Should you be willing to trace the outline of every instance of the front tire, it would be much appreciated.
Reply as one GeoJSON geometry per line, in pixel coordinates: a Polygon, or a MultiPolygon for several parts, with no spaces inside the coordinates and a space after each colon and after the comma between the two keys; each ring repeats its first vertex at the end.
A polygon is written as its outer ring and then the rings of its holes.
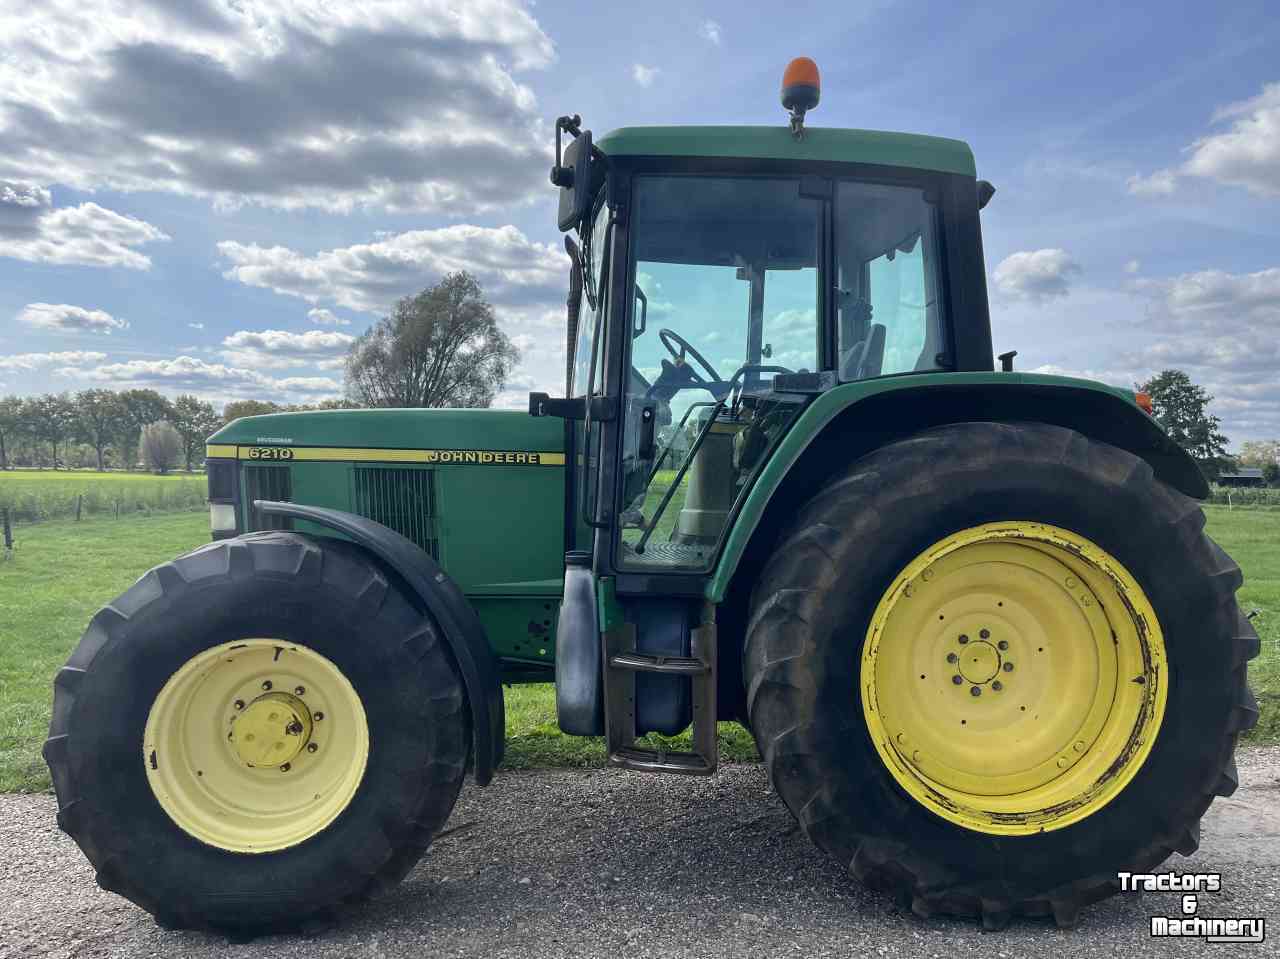
{"type": "Polygon", "coordinates": [[[470,733],[462,680],[438,630],[359,548],[343,542],[270,531],[205,546],[153,570],[96,615],[56,682],[53,717],[45,749],[59,803],[58,824],[75,839],[96,869],[99,886],[131,899],[167,926],[249,932],[294,928],[395,884],[417,862],[449,815],[463,780],[470,733]]]}
{"type": "Polygon", "coordinates": [[[1142,459],[1069,430],[1041,424],[970,423],[940,427],[882,448],[855,463],[811,500],[778,543],[753,593],[744,668],[752,726],[775,788],[810,837],[870,885],[889,891],[914,912],[979,916],[991,928],[1017,914],[1052,915],[1062,926],[1073,923],[1081,907],[1115,892],[1119,870],[1147,871],[1176,851],[1188,856],[1198,845],[1199,821],[1213,798],[1235,790],[1234,746],[1238,735],[1256,722],[1257,706],[1246,685],[1246,662],[1258,652],[1258,638],[1235,604],[1240,569],[1205,534],[1199,505],[1159,482],[1142,459]]]}

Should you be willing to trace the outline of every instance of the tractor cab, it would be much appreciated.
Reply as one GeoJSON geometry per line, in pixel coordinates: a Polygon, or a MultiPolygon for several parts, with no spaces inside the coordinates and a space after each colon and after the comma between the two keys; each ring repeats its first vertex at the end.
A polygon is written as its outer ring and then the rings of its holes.
{"type": "Polygon", "coordinates": [[[742,708],[729,679],[719,711],[711,694],[717,654],[697,655],[698,636],[715,616],[704,594],[751,490],[802,413],[822,394],[846,385],[914,375],[991,371],[993,364],[977,211],[992,189],[976,180],[972,153],[962,142],[918,135],[804,127],[804,112],[817,104],[816,67],[801,84],[789,75],[782,92],[792,123],[773,127],[644,127],[619,129],[596,141],[577,116],[559,118],[552,182],[560,188],[559,223],[572,262],[566,400],[532,394],[530,413],[566,417],[568,567],[556,649],[559,722],[565,731],[609,736],[611,758],[619,765],[687,772],[714,769],[714,717],[742,708]],[[629,751],[634,733],[678,731],[691,723],[706,748],[675,763],[629,751]],[[667,676],[655,657],[683,660],[667,676]]]}
{"type": "Polygon", "coordinates": [[[557,133],[572,138],[551,175],[561,187],[560,226],[578,237],[568,243],[582,297],[571,307],[567,401],[553,404],[537,393],[530,409],[574,418],[575,549],[593,551],[598,573],[623,577],[669,573],[694,578],[711,570],[736,508],[798,414],[814,397],[841,384],[914,374],[993,369],[978,212],[991,187],[975,179],[972,154],[965,143],[932,137],[856,130],[810,129],[793,127],[653,127],[620,129],[595,142],[576,117],[559,119],[557,133]]]}

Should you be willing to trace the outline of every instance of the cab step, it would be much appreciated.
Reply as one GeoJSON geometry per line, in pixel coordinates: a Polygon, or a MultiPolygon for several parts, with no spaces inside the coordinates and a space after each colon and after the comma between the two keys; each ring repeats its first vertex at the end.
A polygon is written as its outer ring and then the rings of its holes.
{"type": "Polygon", "coordinates": [[[718,759],[716,684],[716,629],[714,604],[705,604],[702,624],[690,632],[691,656],[650,655],[636,651],[636,630],[634,624],[622,623],[603,633],[605,671],[605,720],[609,764],[632,770],[683,775],[709,775],[716,770],[718,759]],[[636,744],[635,677],[641,672],[689,677],[691,684],[692,729],[693,751],[687,752],[646,748],[636,744]]]}

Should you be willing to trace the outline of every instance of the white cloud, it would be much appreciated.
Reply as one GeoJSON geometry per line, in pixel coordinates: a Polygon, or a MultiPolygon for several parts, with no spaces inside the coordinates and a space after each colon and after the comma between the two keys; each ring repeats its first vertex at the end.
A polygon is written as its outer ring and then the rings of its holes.
{"type": "Polygon", "coordinates": [[[190,328],[197,330],[202,330],[205,328],[205,324],[202,322],[191,322],[186,325],[190,328]]]}
{"type": "Polygon", "coordinates": [[[362,313],[386,312],[398,298],[418,292],[448,272],[465,269],[475,274],[492,302],[516,305],[562,297],[566,282],[567,257],[553,245],[533,242],[514,226],[489,228],[467,225],[456,225],[439,229],[414,231],[383,237],[375,242],[334,249],[308,255],[283,246],[269,247],[225,241],[218,244],[219,253],[232,264],[223,276],[251,286],[261,287],[316,303],[324,300],[362,313]]]}
{"type": "Polygon", "coordinates": [[[1024,251],[1013,253],[998,264],[993,275],[997,290],[1003,295],[1016,299],[1026,299],[1038,302],[1067,295],[1071,279],[1083,271],[1066,250],[1059,249],[1042,249],[1034,251],[1024,251]]]}
{"type": "Polygon", "coordinates": [[[1131,259],[1125,263],[1123,268],[1125,273],[1132,275],[1138,273],[1141,268],[1141,262],[1137,259],[1131,259]]]}
{"type": "Polygon", "coordinates": [[[1223,417],[1225,430],[1233,441],[1280,435],[1280,337],[1280,267],[1250,273],[1234,274],[1218,270],[1197,271],[1164,279],[1140,279],[1134,286],[1151,297],[1154,312],[1146,324],[1150,329],[1147,342],[1124,357],[1128,363],[1153,373],[1165,368],[1182,368],[1216,398],[1210,410],[1223,417]]]}
{"type": "Polygon", "coordinates": [[[1266,85],[1258,96],[1220,109],[1215,115],[1214,121],[1229,119],[1233,122],[1230,130],[1199,139],[1192,145],[1190,158],[1184,166],[1189,175],[1206,177],[1225,184],[1243,187],[1253,193],[1271,196],[1280,195],[1280,82],[1266,85]]]}
{"type": "Polygon", "coordinates": [[[639,63],[635,63],[632,68],[632,75],[635,82],[639,85],[646,88],[651,86],[659,72],[658,68],[644,65],[639,63]]]}
{"type": "Polygon", "coordinates": [[[35,183],[0,180],[0,256],[41,263],[149,269],[151,259],[133,248],[146,244],[170,239],[164,232],[144,221],[117,213],[90,202],[71,207],[54,208],[50,190],[35,183]]]}
{"type": "Polygon", "coordinates": [[[32,371],[53,365],[70,366],[81,366],[100,362],[108,357],[106,353],[91,351],[61,351],[63,352],[28,353],[5,356],[0,356],[0,369],[23,371],[32,371]]]}
{"type": "Polygon", "coordinates": [[[0,177],[67,184],[77,189],[156,190],[211,198],[223,206],[249,202],[284,208],[313,207],[342,211],[358,207],[448,213],[504,208],[544,194],[549,142],[543,112],[519,73],[546,68],[556,59],[553,43],[520,0],[365,0],[355,3],[303,0],[220,3],[101,0],[49,0],[0,14],[0,83],[0,127],[4,132],[0,177]]]}
{"type": "Polygon", "coordinates": [[[1162,169],[1145,176],[1138,174],[1131,176],[1126,183],[1128,191],[1132,195],[1149,197],[1170,195],[1176,191],[1177,183],[1177,172],[1170,169],[1162,169]]]}
{"type": "Polygon", "coordinates": [[[1201,137],[1187,147],[1188,159],[1176,169],[1163,169],[1145,177],[1140,175],[1130,178],[1128,185],[1131,193],[1150,196],[1172,194],[1178,177],[1191,176],[1205,178],[1221,184],[1242,187],[1255,194],[1266,196],[1280,196],[1280,83],[1269,83],[1257,96],[1219,108],[1211,118],[1214,123],[1232,121],[1229,129],[1201,137]]]}
{"type": "Polygon", "coordinates": [[[189,356],[182,355],[174,358],[150,360],[138,359],[101,365],[88,369],[65,368],[56,371],[64,375],[110,384],[119,387],[147,387],[174,392],[191,391],[203,396],[211,395],[217,397],[239,394],[246,394],[286,402],[296,398],[339,395],[342,386],[338,381],[325,377],[297,377],[273,378],[255,370],[209,362],[189,356]]]}
{"type": "Polygon", "coordinates": [[[312,323],[323,326],[350,326],[350,321],[338,316],[328,309],[324,308],[313,308],[307,312],[308,318],[312,323]]]}
{"type": "Polygon", "coordinates": [[[699,31],[701,36],[706,40],[715,45],[719,46],[722,41],[722,27],[718,22],[712,19],[706,19],[702,24],[699,31]]]}
{"type": "Polygon", "coordinates": [[[224,338],[222,356],[232,365],[253,369],[279,369],[312,365],[322,365],[327,368],[339,368],[342,364],[342,358],[355,338],[351,335],[334,331],[311,330],[301,333],[278,330],[238,331],[224,338]]]}
{"type": "Polygon", "coordinates": [[[74,333],[89,333],[109,335],[114,331],[128,328],[128,321],[116,318],[102,310],[90,310],[67,304],[32,303],[27,305],[17,317],[18,322],[43,330],[74,333]]]}

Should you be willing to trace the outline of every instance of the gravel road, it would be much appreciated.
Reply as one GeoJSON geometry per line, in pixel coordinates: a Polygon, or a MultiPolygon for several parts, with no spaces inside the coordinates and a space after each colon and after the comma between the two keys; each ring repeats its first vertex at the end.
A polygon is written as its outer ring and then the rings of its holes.
{"type": "Polygon", "coordinates": [[[711,779],[670,779],[611,770],[506,773],[485,790],[467,787],[444,835],[404,884],[386,897],[348,915],[341,925],[308,936],[268,937],[231,944],[222,937],[162,930],[131,903],[97,889],[92,871],[70,839],[56,830],[51,796],[0,796],[0,957],[292,957],[557,956],[988,956],[997,959],[1186,953],[1273,955],[1280,932],[1280,746],[1242,750],[1239,760],[1241,787],[1233,798],[1217,800],[1204,822],[1201,851],[1189,860],[1174,856],[1170,869],[1221,872],[1223,892],[1202,896],[1201,916],[1264,916],[1269,928],[1265,945],[1212,946],[1151,940],[1148,915],[1178,916],[1178,894],[1123,895],[1086,910],[1076,930],[1061,931],[1042,921],[1018,920],[1004,932],[985,934],[971,921],[917,919],[860,886],[809,844],[767,786],[761,766],[730,766],[711,779]]]}

